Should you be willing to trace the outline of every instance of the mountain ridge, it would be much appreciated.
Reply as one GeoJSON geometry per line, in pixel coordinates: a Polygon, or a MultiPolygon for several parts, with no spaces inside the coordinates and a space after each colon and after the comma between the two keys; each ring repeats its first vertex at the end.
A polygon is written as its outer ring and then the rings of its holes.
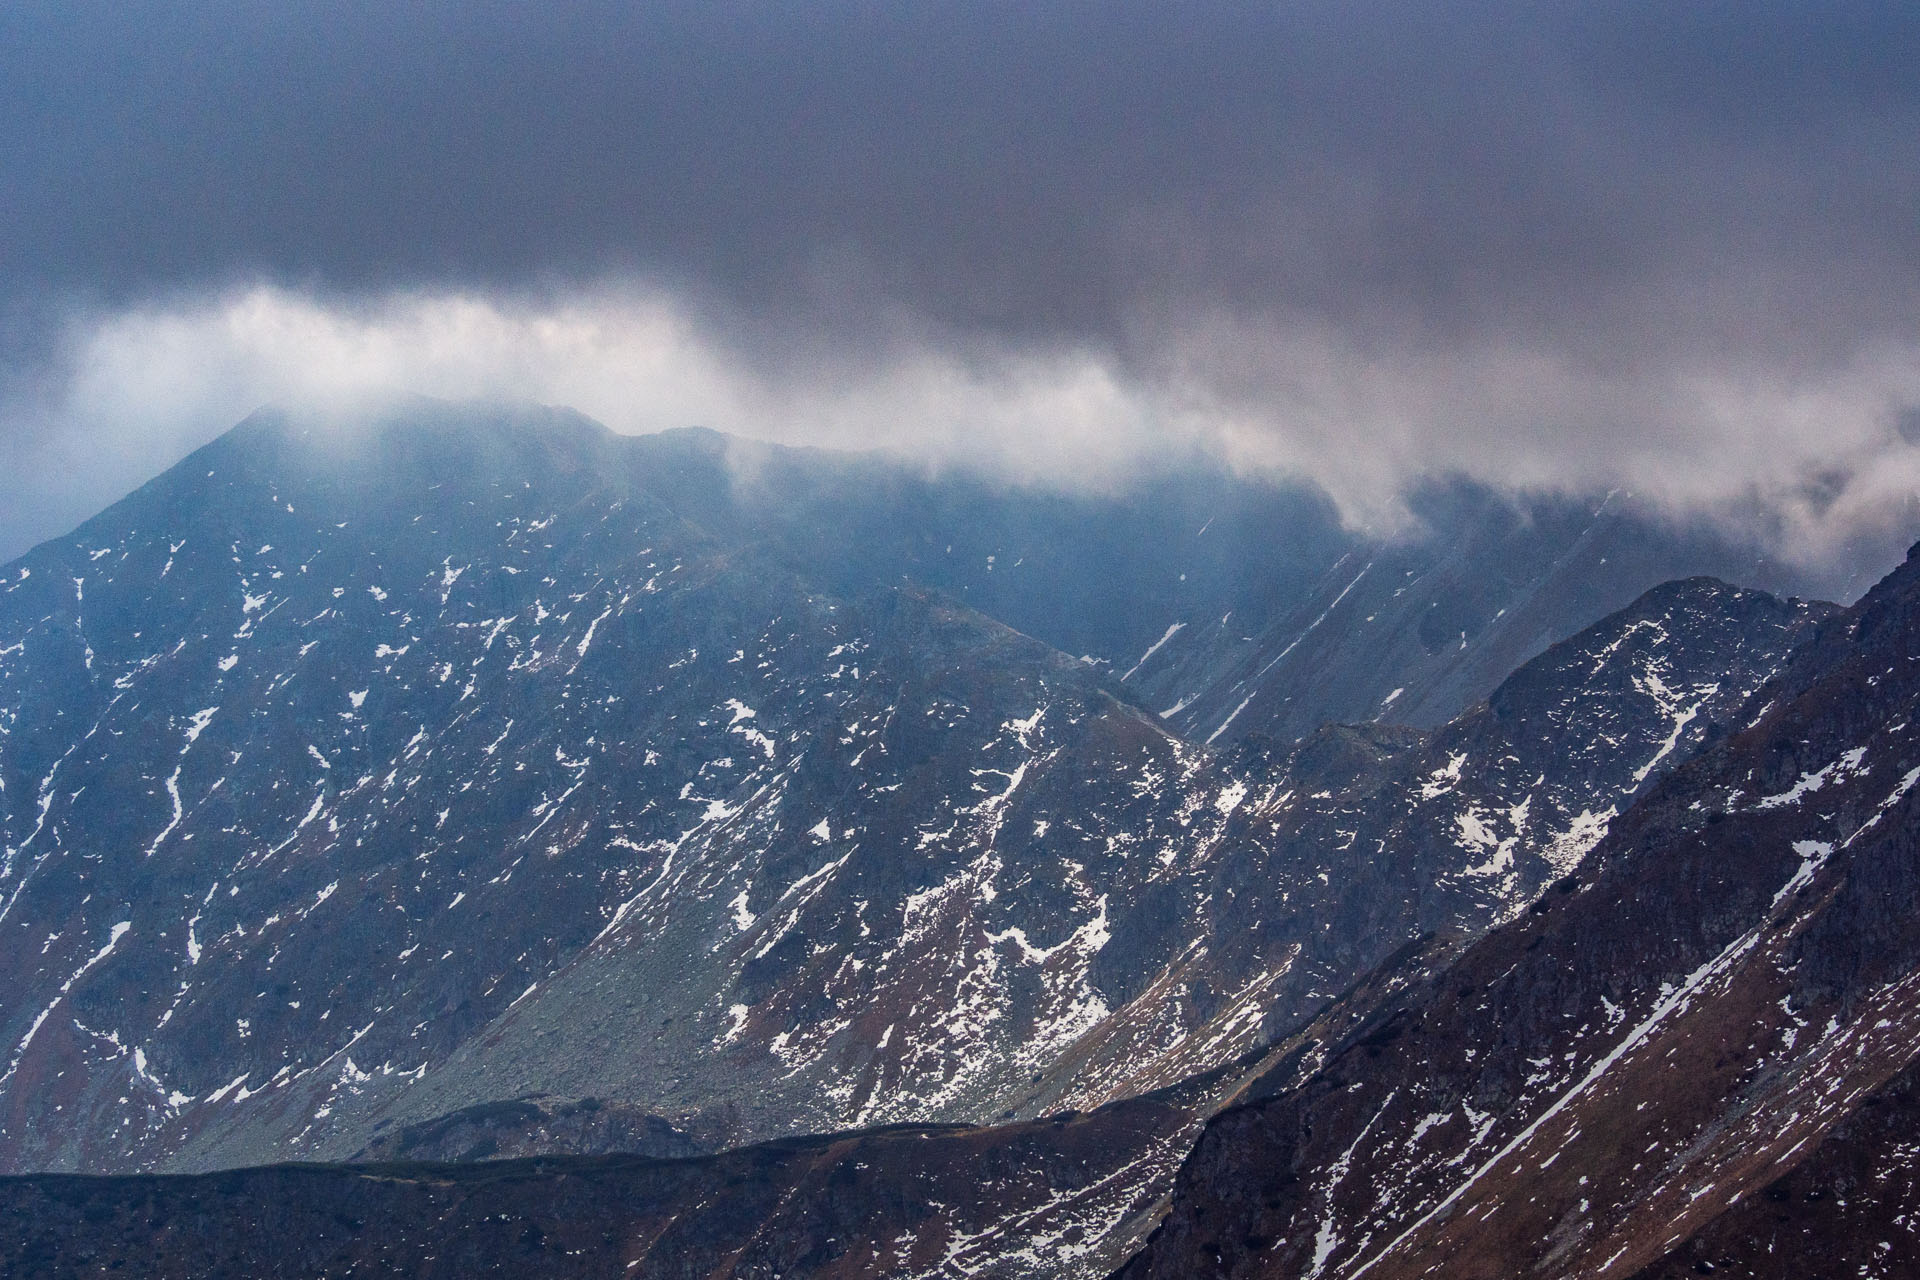
{"type": "MultiPolygon", "coordinates": [[[[1210,1164],[1259,1177],[1234,1127],[1322,1093],[1329,1072],[1405,1052],[1409,992],[1439,1011],[1460,1000],[1439,976],[1565,918],[1619,855],[1667,815],[1707,830],[1706,811],[1667,799],[1766,727],[1901,615],[1899,574],[1846,613],[1697,577],[1662,584],[1526,662],[1461,714],[1430,730],[1373,722],[1204,746],[1141,707],[1132,681],[917,583],[827,561],[832,590],[805,575],[808,549],[729,507],[696,524],[719,483],[708,436],[633,444],[572,415],[467,423],[456,406],[386,428],[347,451],[266,415],[5,575],[0,591],[0,951],[22,981],[0,999],[0,1141],[10,1168],[204,1169],[412,1149],[480,1156],[599,1141],[737,1148],[706,1163],[622,1166],[649,1180],[647,1239],[759,1240],[786,1203],[769,1269],[933,1267],[959,1254],[1006,1275],[1103,1274],[1147,1236],[1171,1187],[1171,1216],[1134,1267],[1169,1265],[1210,1164]],[[885,1198],[892,1246],[845,1233],[863,1205],[846,1182],[922,1186],[927,1204],[885,1198]],[[660,450],[694,455],[685,475],[654,469],[660,450]],[[748,1197],[709,1211],[715,1175],[748,1197]]],[[[561,1162],[516,1262],[614,1229],[561,1162]]],[[[78,1194],[140,1238],[103,1185],[16,1181],[19,1249],[41,1249],[78,1194]]],[[[1866,774],[1783,744],[1767,745],[1767,795],[1843,794],[1866,774]]],[[[211,1189],[241,1213],[272,1172],[124,1187],[211,1189]]],[[[341,1171],[339,1213],[374,1212],[382,1175],[341,1171]]],[[[1364,1227],[1336,1214],[1324,1264],[1364,1227]]]]}
{"type": "Polygon", "coordinates": [[[1809,608],[1701,583],[1657,604],[1679,667],[1654,644],[1612,672],[1620,711],[1571,700],[1623,745],[1595,768],[1561,756],[1551,727],[1504,774],[1464,759],[1503,751],[1499,713],[1438,756],[1412,731],[1376,729],[1359,757],[1315,746],[1232,757],[1181,741],[1099,669],[909,582],[825,595],[767,553],[695,527],[683,479],[657,480],[647,449],[564,412],[482,422],[444,405],[345,449],[286,420],[262,415],[22,570],[0,595],[0,629],[16,635],[0,677],[15,718],[0,753],[7,809],[0,929],[28,988],[0,1021],[13,1043],[1,1122],[11,1167],[134,1160],[186,1168],[362,1150],[375,1123],[408,1125],[532,1093],[597,1096],[725,1141],[888,1120],[991,1120],[1107,1100],[1223,1062],[1300,1019],[1407,938],[1433,927],[1477,928],[1526,902],[1558,865],[1537,852],[1566,835],[1574,857],[1605,821],[1569,805],[1577,794],[1634,780],[1774,662],[1809,608]],[[1413,805],[1368,839],[1403,850],[1357,878],[1342,869],[1357,769],[1413,805]],[[138,910],[90,906],[96,882],[138,910]],[[585,1033],[610,1047],[584,1057],[570,1047],[585,1033]]]}
{"type": "MultiPolygon", "coordinates": [[[[1757,692],[1737,732],[1667,775],[1600,845],[1592,866],[1541,900],[1539,912],[1490,935],[1434,979],[1427,994],[1333,1054],[1321,1073],[1215,1117],[1183,1170],[1170,1217],[1123,1275],[1634,1275],[1680,1249],[1733,1206],[1764,1192],[1920,1054],[1912,1001],[1920,948],[1901,908],[1920,886],[1913,857],[1915,754],[1909,713],[1920,694],[1910,670],[1920,629],[1920,561],[1912,557],[1853,609],[1819,624],[1782,673],[1757,692]]],[[[1702,1267],[1763,1267],[1768,1238],[1750,1231],[1703,1246],[1702,1267]]]]}

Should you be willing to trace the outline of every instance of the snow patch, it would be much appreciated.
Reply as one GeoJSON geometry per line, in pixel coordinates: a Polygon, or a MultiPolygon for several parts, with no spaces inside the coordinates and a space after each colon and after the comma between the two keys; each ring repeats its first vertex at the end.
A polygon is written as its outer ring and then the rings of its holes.
{"type": "Polygon", "coordinates": [[[1177,621],[1169,626],[1163,635],[1148,648],[1128,671],[1121,676],[1122,681],[1128,680],[1187,624],[1183,621],[1177,621]]]}

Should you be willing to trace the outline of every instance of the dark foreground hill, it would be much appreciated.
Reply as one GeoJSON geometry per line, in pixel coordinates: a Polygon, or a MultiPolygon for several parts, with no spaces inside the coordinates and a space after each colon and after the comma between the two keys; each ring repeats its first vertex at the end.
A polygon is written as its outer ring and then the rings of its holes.
{"type": "Polygon", "coordinates": [[[359,1275],[555,1277],[857,1276],[876,1277],[1099,1277],[1125,1257],[1154,1225],[1161,1197],[1211,1105],[1243,1081],[1321,1039],[1343,1035],[1420,970],[1407,963],[1377,987],[1365,985],[1301,1034],[1231,1067],[1097,1110],[987,1128],[907,1126],[786,1139],[693,1159],[661,1160],[626,1155],[431,1164],[293,1165],[194,1175],[101,1177],[49,1175],[0,1179],[0,1268],[49,1280],[125,1274],[205,1280],[359,1275]]]}

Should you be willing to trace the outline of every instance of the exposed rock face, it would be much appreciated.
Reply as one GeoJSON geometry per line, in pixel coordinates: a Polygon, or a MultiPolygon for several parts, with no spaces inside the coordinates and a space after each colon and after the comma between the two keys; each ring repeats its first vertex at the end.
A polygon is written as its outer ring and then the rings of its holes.
{"type": "Polygon", "coordinates": [[[271,416],[249,422],[80,530],[7,568],[0,592],[1,965],[17,979],[0,998],[0,1159],[8,1169],[198,1169],[301,1156],[345,1159],[465,1109],[534,1094],[600,1098],[662,1119],[701,1145],[894,1121],[995,1121],[1123,1098],[1226,1063],[1295,1026],[1406,941],[1432,929],[1472,932],[1516,912],[1577,861],[1621,810],[1770,674],[1816,610],[1699,579],[1664,588],[1527,666],[1481,707],[1433,734],[1373,726],[1218,752],[1180,738],[1107,673],[910,582],[879,585],[844,567],[832,593],[802,575],[799,536],[720,498],[705,438],[619,440],[566,413],[487,416],[426,407],[345,449],[271,416]]]}
{"type": "Polygon", "coordinates": [[[1911,558],[1854,609],[1827,622],[1745,709],[1737,731],[1667,777],[1621,818],[1584,867],[1403,1002],[1340,1044],[1308,1079],[1278,1078],[1211,1122],[1181,1174],[1168,1219],[1124,1276],[1626,1276],[1731,1267],[1735,1274],[1831,1274],[1842,1259],[1889,1276],[1911,1267],[1911,1180],[1901,1168],[1917,1136],[1904,1115],[1920,1038],[1920,667],[1920,560],[1911,558]],[[1810,1194],[1847,1185],[1865,1204],[1809,1210],[1810,1194]]]}

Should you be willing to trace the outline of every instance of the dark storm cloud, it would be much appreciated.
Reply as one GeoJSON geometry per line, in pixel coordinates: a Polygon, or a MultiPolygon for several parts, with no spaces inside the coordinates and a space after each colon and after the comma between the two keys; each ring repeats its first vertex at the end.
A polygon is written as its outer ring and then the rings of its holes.
{"type": "Polygon", "coordinates": [[[1910,5],[1647,5],[829,4],[12,4],[0,22],[5,141],[0,141],[0,275],[14,291],[54,288],[119,297],[256,275],[350,290],[423,282],[542,287],[619,268],[658,274],[733,302],[813,307],[874,291],[959,327],[1122,339],[1135,307],[1204,303],[1433,330],[1543,324],[1569,342],[1620,341],[1635,329],[1593,325],[1629,313],[1693,317],[1700,342],[1745,341],[1782,323],[1741,309],[1794,302],[1810,350],[1839,325],[1910,327],[1920,245],[1920,12],[1910,5]]]}
{"type": "Polygon", "coordinates": [[[1758,508],[1803,541],[1884,508],[1920,480],[1920,75],[1920,9],[1910,4],[1128,3],[397,3],[57,4],[15,0],[0,23],[0,465],[62,476],[77,512],[266,396],[338,382],[571,399],[631,430],[687,418],[761,434],[1011,460],[1005,470],[1082,480],[1179,442],[1313,477],[1362,514],[1422,470],[1452,470],[1515,485],[1644,486],[1674,505],[1758,508]],[[132,461],[89,488],[71,462],[119,449],[132,461]]]}

